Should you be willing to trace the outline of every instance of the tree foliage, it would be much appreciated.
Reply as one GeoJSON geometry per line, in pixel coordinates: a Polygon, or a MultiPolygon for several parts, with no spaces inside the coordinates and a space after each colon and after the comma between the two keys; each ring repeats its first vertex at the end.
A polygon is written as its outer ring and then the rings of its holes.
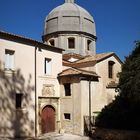
{"type": "Polygon", "coordinates": [[[121,91],[120,94],[121,96],[129,99],[130,100],[140,101],[140,42],[137,41],[136,43],[136,47],[128,57],[126,57],[126,59],[122,68],[122,73],[120,75],[119,87],[121,91]]]}
{"type": "Polygon", "coordinates": [[[118,87],[120,92],[119,94],[113,102],[107,106],[105,106],[100,114],[97,118],[96,121],[96,125],[98,126],[112,128],[125,129],[140,130],[140,41],[137,41],[136,43],[136,47],[128,57],[126,57],[125,61],[122,67],[122,71],[120,74],[120,78],[118,87]]]}

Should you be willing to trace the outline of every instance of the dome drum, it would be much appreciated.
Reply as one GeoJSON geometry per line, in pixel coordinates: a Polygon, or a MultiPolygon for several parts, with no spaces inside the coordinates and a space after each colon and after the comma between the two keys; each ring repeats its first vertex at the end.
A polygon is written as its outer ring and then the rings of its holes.
{"type": "Polygon", "coordinates": [[[96,52],[96,46],[95,48],[96,41],[96,37],[90,36],[79,32],[75,33],[77,32],[59,32],[57,35],[51,34],[44,36],[43,37],[45,43],[52,46],[58,47],[65,50],[63,53],[65,54],[66,53],[71,53],[80,54],[84,56],[89,55],[95,54],[96,52]],[[73,40],[72,43],[74,47],[69,47],[69,46],[71,43],[70,39],[71,40],[73,40]],[[52,40],[54,41],[53,45],[51,45],[52,40]]]}
{"type": "Polygon", "coordinates": [[[91,34],[85,32],[75,31],[59,31],[57,32],[52,33],[45,35],[43,35],[42,38],[43,42],[47,41],[48,40],[53,37],[57,37],[62,34],[69,34],[67,35],[76,34],[82,36],[86,36],[93,39],[95,42],[97,39],[97,37],[91,34]]]}

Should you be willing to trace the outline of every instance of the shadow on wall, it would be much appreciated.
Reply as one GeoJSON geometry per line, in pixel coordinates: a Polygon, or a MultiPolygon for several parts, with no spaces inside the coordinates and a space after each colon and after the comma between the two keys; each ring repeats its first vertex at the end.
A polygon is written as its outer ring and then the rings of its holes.
{"type": "Polygon", "coordinates": [[[31,86],[31,83],[32,77],[30,74],[27,81],[25,81],[25,79],[21,73],[19,69],[15,72],[10,72],[10,74],[5,71],[0,70],[0,121],[0,137],[24,137],[28,136],[29,137],[33,135],[34,129],[34,119],[31,117],[35,115],[33,113],[32,115],[29,113],[34,111],[34,104],[30,94],[32,94],[34,90],[34,86],[31,86]]]}

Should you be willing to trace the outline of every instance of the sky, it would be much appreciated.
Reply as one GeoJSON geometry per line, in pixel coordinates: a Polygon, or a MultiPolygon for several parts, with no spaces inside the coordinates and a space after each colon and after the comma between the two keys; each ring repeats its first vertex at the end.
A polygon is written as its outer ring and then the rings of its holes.
{"type": "MultiPolygon", "coordinates": [[[[129,55],[132,50],[135,46],[134,41],[140,40],[140,0],[75,0],[76,3],[86,9],[93,17],[96,25],[97,41],[96,47],[97,53],[111,52],[115,52],[120,58],[123,61],[125,57],[129,55]]],[[[44,26],[44,22],[45,18],[52,9],[59,5],[64,3],[64,0],[0,0],[0,30],[4,31],[29,38],[35,39],[42,42],[41,37],[43,33],[44,26]]]]}

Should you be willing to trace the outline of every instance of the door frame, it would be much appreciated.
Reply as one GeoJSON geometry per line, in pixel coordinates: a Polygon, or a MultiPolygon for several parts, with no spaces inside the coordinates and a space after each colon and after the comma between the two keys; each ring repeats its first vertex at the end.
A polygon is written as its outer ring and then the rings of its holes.
{"type": "MultiPolygon", "coordinates": [[[[55,108],[52,105],[47,105],[42,108],[40,117],[41,117],[41,132],[42,134],[46,134],[42,132],[42,113],[45,108],[51,108],[54,111],[54,114],[53,114],[54,115],[53,118],[54,118],[54,131],[52,131],[52,132],[55,132],[56,131],[56,111],[55,108]]],[[[46,132],[46,133],[49,133],[49,132],[46,132]]],[[[50,132],[51,132],[51,131],[50,132]]]]}
{"type": "Polygon", "coordinates": [[[38,136],[42,136],[42,131],[41,120],[41,116],[42,110],[43,110],[45,106],[52,106],[54,108],[55,112],[55,132],[59,132],[61,128],[60,113],[60,104],[59,97],[46,97],[48,98],[44,97],[39,97],[38,102],[38,129],[37,127],[38,132],[38,136]]]}

